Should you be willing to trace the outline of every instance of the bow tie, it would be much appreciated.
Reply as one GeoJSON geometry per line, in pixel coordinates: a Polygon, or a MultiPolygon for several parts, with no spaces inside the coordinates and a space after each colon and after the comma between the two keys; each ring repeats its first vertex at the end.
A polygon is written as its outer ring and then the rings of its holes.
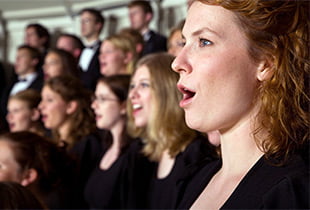
{"type": "Polygon", "coordinates": [[[18,81],[21,82],[26,82],[28,80],[24,78],[19,78],[18,81]]]}

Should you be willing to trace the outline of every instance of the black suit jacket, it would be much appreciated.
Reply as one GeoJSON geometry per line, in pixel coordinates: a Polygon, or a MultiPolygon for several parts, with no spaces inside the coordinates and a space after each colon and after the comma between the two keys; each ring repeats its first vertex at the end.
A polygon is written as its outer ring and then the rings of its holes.
{"type": "MultiPolygon", "coordinates": [[[[4,119],[7,113],[7,107],[8,99],[10,95],[10,93],[15,83],[18,82],[17,76],[12,83],[7,85],[2,94],[1,99],[1,111],[0,109],[1,114],[1,118],[4,119]]],[[[30,85],[27,89],[33,89],[38,91],[40,93],[44,83],[44,78],[42,69],[38,71],[38,75],[36,78],[30,85]]],[[[5,127],[7,127],[7,122],[4,123],[6,123],[5,127]]]]}
{"type": "Polygon", "coordinates": [[[88,67],[87,71],[83,71],[81,68],[80,71],[81,79],[85,87],[89,89],[94,91],[95,90],[97,81],[100,76],[101,76],[100,71],[99,55],[100,51],[101,42],[99,42],[99,46],[96,51],[88,67]]]}
{"type": "Polygon", "coordinates": [[[144,47],[142,52],[142,56],[152,53],[157,52],[167,51],[167,38],[162,35],[151,30],[149,33],[150,33],[150,36],[149,40],[144,43],[144,47]]]}

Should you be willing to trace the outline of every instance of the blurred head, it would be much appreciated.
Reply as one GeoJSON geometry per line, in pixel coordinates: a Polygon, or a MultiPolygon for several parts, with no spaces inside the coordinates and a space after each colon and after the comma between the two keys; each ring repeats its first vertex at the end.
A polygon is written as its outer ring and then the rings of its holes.
{"type": "Polygon", "coordinates": [[[133,70],[133,67],[137,58],[134,43],[129,39],[125,36],[119,34],[115,34],[110,36],[102,42],[100,49],[99,62],[100,60],[100,70],[101,74],[105,76],[109,76],[117,74],[131,74],[133,70]]]}
{"type": "Polygon", "coordinates": [[[129,16],[131,27],[132,28],[137,30],[141,32],[139,33],[143,33],[145,29],[148,29],[149,24],[153,17],[153,11],[149,1],[139,0],[133,0],[135,1],[131,1],[128,5],[129,11],[129,16]]]}
{"type": "Polygon", "coordinates": [[[42,196],[42,193],[49,192],[57,187],[61,179],[61,175],[65,170],[64,166],[67,163],[65,154],[54,144],[48,141],[43,137],[28,131],[20,131],[22,132],[7,133],[0,135],[0,181],[10,181],[19,183],[28,188],[37,195],[42,196]]]}
{"type": "Polygon", "coordinates": [[[100,33],[104,25],[105,20],[100,11],[90,8],[85,8],[87,9],[83,9],[80,13],[81,33],[82,36],[88,40],[94,40],[98,39],[100,33]]]}
{"type": "Polygon", "coordinates": [[[60,49],[62,49],[72,54],[75,59],[78,60],[84,48],[84,45],[80,38],[73,34],[61,34],[58,38],[57,40],[56,47],[60,49]]]}
{"type": "Polygon", "coordinates": [[[61,49],[51,49],[53,50],[49,50],[49,51],[45,57],[43,68],[44,74],[44,79],[46,80],[51,78],[54,77],[62,75],[70,75],[75,77],[79,77],[79,72],[77,66],[77,61],[73,56],[73,55],[66,51],[61,49]]]}
{"type": "Polygon", "coordinates": [[[45,82],[41,94],[42,99],[39,107],[45,127],[51,129],[54,133],[54,137],[57,141],[61,137],[66,139],[60,139],[68,142],[71,145],[77,141],[79,141],[81,137],[90,133],[95,129],[94,115],[90,107],[91,101],[91,94],[83,86],[79,79],[68,75],[62,75],[50,79],[45,82]]]}
{"type": "Polygon", "coordinates": [[[47,29],[43,25],[39,24],[31,24],[27,25],[25,33],[25,44],[29,45],[41,51],[48,49],[50,44],[50,35],[47,29]]]}
{"type": "Polygon", "coordinates": [[[171,70],[171,64],[174,58],[173,56],[166,53],[157,53],[148,55],[140,59],[131,80],[128,105],[130,118],[129,129],[134,135],[146,138],[148,142],[143,151],[152,159],[159,160],[163,150],[168,148],[171,155],[173,156],[180,152],[189,141],[194,134],[186,125],[184,119],[184,113],[182,109],[178,107],[179,100],[181,99],[181,95],[176,88],[176,84],[179,76],[171,70]]]}
{"type": "Polygon", "coordinates": [[[35,90],[31,89],[26,89],[28,90],[21,91],[9,97],[7,108],[8,112],[6,118],[8,122],[9,126],[11,132],[28,130],[35,131],[39,127],[41,127],[40,114],[38,109],[38,105],[41,99],[40,93],[35,90]]]}
{"type": "Polygon", "coordinates": [[[181,21],[177,26],[172,29],[168,38],[168,47],[167,45],[168,53],[169,53],[174,56],[177,56],[183,47],[184,39],[183,41],[182,33],[182,29],[184,25],[185,21],[181,21]]]}
{"type": "Polygon", "coordinates": [[[144,44],[144,40],[143,37],[139,31],[135,29],[131,28],[124,28],[118,33],[120,34],[127,37],[128,38],[134,43],[136,47],[135,46],[137,56],[140,57],[143,49],[144,44]]]}
{"type": "Polygon", "coordinates": [[[19,47],[18,47],[15,64],[14,66],[15,68],[15,73],[19,76],[23,76],[33,72],[37,71],[38,66],[41,64],[40,56],[40,52],[36,49],[28,45],[23,45],[19,47]]]}
{"type": "Polygon", "coordinates": [[[104,77],[98,80],[95,92],[95,97],[92,103],[92,109],[94,110],[96,117],[96,124],[98,128],[110,130],[114,128],[117,124],[121,124],[123,126],[126,119],[126,104],[128,91],[130,80],[130,75],[114,75],[112,76],[104,77]]]}

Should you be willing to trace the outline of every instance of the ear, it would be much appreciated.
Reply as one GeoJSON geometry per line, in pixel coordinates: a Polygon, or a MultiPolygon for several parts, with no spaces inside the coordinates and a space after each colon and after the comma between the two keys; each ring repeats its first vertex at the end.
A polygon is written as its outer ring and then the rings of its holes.
{"type": "Polygon", "coordinates": [[[39,63],[39,59],[36,58],[31,61],[31,62],[33,66],[35,66],[39,63]]]}
{"type": "Polygon", "coordinates": [[[127,64],[131,61],[133,57],[133,53],[131,52],[127,52],[125,55],[124,63],[127,64]]]}
{"type": "Polygon", "coordinates": [[[40,116],[40,112],[37,108],[33,108],[35,109],[32,109],[31,119],[32,121],[36,121],[39,120],[40,116]]]}
{"type": "Polygon", "coordinates": [[[23,174],[23,177],[20,184],[24,186],[27,186],[36,181],[38,177],[38,174],[36,170],[32,168],[31,169],[27,169],[23,174]]]}
{"type": "Polygon", "coordinates": [[[70,101],[67,105],[66,110],[66,114],[70,114],[69,115],[76,111],[78,106],[78,102],[76,101],[70,101]]]}
{"type": "Polygon", "coordinates": [[[73,55],[74,57],[78,59],[82,52],[81,49],[76,48],[75,50],[74,48],[73,55]]]}
{"type": "Polygon", "coordinates": [[[152,18],[153,18],[153,14],[149,12],[147,14],[146,12],[145,20],[146,18],[146,22],[149,22],[147,23],[151,22],[152,18]]]}
{"type": "Polygon", "coordinates": [[[265,81],[270,80],[274,73],[274,66],[270,59],[266,59],[262,61],[261,61],[258,66],[257,73],[257,79],[262,82],[265,81]]]}

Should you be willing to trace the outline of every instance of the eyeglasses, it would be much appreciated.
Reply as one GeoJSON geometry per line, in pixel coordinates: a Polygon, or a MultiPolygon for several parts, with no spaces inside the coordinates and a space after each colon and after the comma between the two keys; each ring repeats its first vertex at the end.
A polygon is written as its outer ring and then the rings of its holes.
{"type": "Polygon", "coordinates": [[[115,99],[106,97],[98,96],[100,97],[93,96],[92,98],[92,102],[103,103],[107,101],[118,101],[120,100],[113,98],[115,99]]]}

